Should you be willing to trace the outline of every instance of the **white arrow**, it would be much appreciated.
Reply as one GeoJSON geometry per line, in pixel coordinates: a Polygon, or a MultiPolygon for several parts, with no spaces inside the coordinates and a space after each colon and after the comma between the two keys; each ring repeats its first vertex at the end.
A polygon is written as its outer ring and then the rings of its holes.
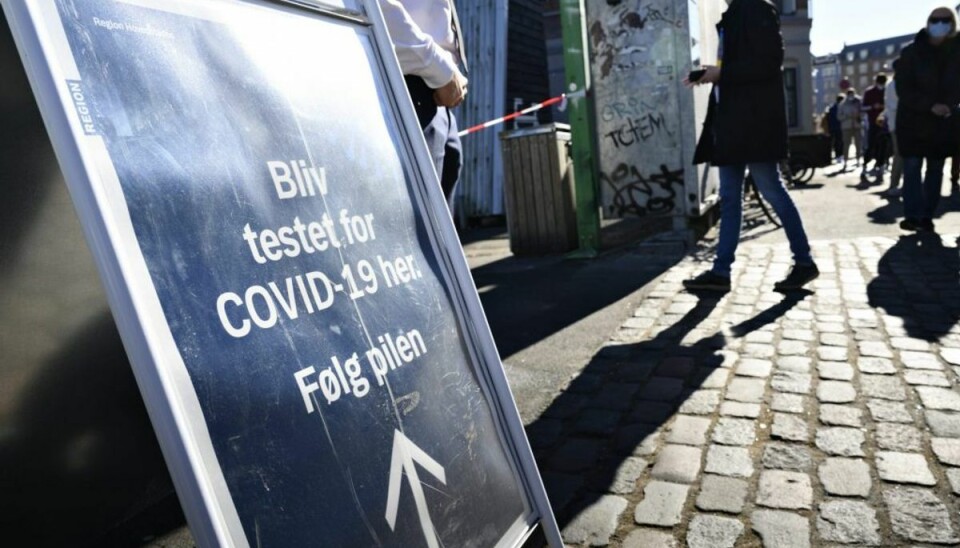
{"type": "Polygon", "coordinates": [[[391,529],[394,530],[397,516],[402,477],[404,473],[408,477],[422,528],[429,548],[440,548],[436,532],[430,518],[423,490],[416,468],[417,463],[446,486],[445,472],[443,467],[405,436],[402,432],[396,430],[393,444],[389,485],[387,499],[386,519],[391,529]]]}

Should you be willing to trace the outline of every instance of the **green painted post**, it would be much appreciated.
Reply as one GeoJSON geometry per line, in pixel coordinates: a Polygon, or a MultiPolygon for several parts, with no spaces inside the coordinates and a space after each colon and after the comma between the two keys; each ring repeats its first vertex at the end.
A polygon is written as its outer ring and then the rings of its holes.
{"type": "Polygon", "coordinates": [[[578,94],[568,101],[575,180],[575,193],[579,240],[579,250],[571,256],[578,257],[595,257],[600,249],[600,219],[594,138],[595,128],[591,94],[592,90],[588,58],[586,31],[584,23],[585,11],[583,0],[559,0],[563,39],[567,94],[578,94]]]}

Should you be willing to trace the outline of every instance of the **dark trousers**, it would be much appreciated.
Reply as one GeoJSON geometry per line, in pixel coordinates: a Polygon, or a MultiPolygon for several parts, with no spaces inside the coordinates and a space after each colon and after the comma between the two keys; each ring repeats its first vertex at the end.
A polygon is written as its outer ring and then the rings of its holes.
{"type": "Polygon", "coordinates": [[[904,157],[903,188],[903,198],[905,218],[912,221],[931,220],[935,217],[942,193],[942,186],[945,158],[904,157]],[[926,159],[926,173],[923,172],[923,167],[926,159]]]}
{"type": "Polygon", "coordinates": [[[406,76],[405,80],[414,106],[445,197],[449,203],[459,179],[462,163],[462,149],[456,117],[449,109],[437,105],[434,99],[434,90],[429,87],[422,78],[414,76],[406,76]]]}
{"type": "Polygon", "coordinates": [[[843,148],[844,141],[843,140],[842,129],[838,128],[831,131],[831,137],[834,154],[835,159],[844,157],[843,148]]]}

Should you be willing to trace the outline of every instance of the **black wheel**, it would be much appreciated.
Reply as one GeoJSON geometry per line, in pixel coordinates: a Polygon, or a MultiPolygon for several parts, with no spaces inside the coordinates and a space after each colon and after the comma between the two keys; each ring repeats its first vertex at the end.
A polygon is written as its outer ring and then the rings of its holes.
{"type": "Polygon", "coordinates": [[[790,175],[788,178],[794,185],[804,185],[810,182],[815,174],[815,169],[802,159],[791,159],[789,163],[790,175]]]}

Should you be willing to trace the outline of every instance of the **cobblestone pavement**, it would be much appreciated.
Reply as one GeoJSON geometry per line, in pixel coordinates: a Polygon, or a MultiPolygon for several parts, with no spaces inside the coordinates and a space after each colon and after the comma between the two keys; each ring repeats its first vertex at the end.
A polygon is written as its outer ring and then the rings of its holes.
{"type": "Polygon", "coordinates": [[[957,389],[960,361],[960,264],[956,236],[819,242],[813,249],[823,274],[808,293],[786,296],[772,292],[772,284],[787,274],[791,260],[786,246],[750,245],[742,247],[732,293],[722,297],[684,293],[680,282],[706,267],[705,259],[689,258],[667,272],[632,316],[528,430],[566,541],[570,546],[691,547],[915,546],[960,544],[960,395],[957,389]]]}

